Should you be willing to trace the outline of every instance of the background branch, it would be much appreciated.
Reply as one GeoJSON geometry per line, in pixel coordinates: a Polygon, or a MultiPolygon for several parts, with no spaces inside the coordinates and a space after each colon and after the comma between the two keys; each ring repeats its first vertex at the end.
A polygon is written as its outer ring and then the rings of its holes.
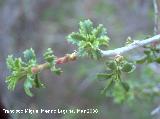
{"type": "Polygon", "coordinates": [[[158,25],[158,7],[157,0],[153,0],[154,10],[154,33],[155,35],[158,34],[158,28],[159,30],[158,25]]]}

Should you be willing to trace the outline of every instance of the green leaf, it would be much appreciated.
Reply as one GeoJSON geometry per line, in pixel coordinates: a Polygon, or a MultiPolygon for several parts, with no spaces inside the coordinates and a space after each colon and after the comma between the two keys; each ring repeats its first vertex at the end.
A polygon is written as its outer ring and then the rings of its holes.
{"type": "Polygon", "coordinates": [[[28,49],[23,52],[25,60],[27,61],[32,60],[36,60],[36,56],[34,51],[31,47],[30,49],[28,49]]]}
{"type": "Polygon", "coordinates": [[[117,69],[117,65],[115,61],[109,61],[111,62],[107,62],[107,66],[112,70],[116,70],[117,69]]]}
{"type": "Polygon", "coordinates": [[[22,62],[21,58],[13,58],[13,56],[11,55],[9,55],[6,61],[7,65],[7,66],[10,70],[11,75],[10,73],[10,75],[6,77],[6,81],[5,82],[7,83],[8,89],[12,91],[14,90],[16,85],[17,85],[18,81],[24,77],[25,77],[26,73],[23,66],[24,62],[22,62]]]}
{"type": "Polygon", "coordinates": [[[130,63],[125,63],[122,68],[122,71],[125,72],[129,73],[133,71],[135,68],[134,64],[130,63]]]}
{"type": "Polygon", "coordinates": [[[150,55],[151,51],[150,50],[146,50],[145,49],[144,54],[149,55],[150,55]]]}
{"type": "Polygon", "coordinates": [[[18,81],[18,78],[15,76],[8,76],[7,78],[6,76],[6,81],[5,82],[7,83],[8,87],[9,90],[13,91],[14,90],[16,85],[18,81]]]}
{"type": "Polygon", "coordinates": [[[95,29],[93,30],[93,34],[94,34],[96,38],[98,38],[107,34],[106,30],[102,24],[98,24],[100,25],[95,29]]]}
{"type": "Polygon", "coordinates": [[[96,53],[96,57],[98,58],[95,58],[99,60],[101,57],[102,59],[102,55],[100,51],[101,50],[97,50],[95,51],[96,53]]]}
{"type": "Polygon", "coordinates": [[[136,61],[137,64],[141,64],[145,63],[146,59],[148,58],[146,56],[136,61]]]}
{"type": "Polygon", "coordinates": [[[102,58],[102,55],[100,51],[99,50],[95,50],[97,51],[91,52],[90,51],[89,56],[93,59],[100,60],[98,59],[102,58]]]}
{"type": "Polygon", "coordinates": [[[108,79],[110,80],[107,80],[105,88],[102,90],[101,94],[106,94],[108,90],[109,91],[113,90],[115,83],[113,79],[108,79]]]}
{"type": "Polygon", "coordinates": [[[117,82],[114,87],[114,92],[113,90],[112,96],[114,100],[114,102],[119,103],[123,103],[127,98],[127,94],[128,92],[124,89],[125,88],[121,86],[123,85],[119,83],[121,82],[117,82]]]}
{"type": "Polygon", "coordinates": [[[29,75],[27,75],[27,78],[24,83],[24,89],[27,95],[31,97],[33,96],[33,95],[30,90],[32,88],[34,79],[29,75]]]}
{"type": "Polygon", "coordinates": [[[97,73],[97,78],[107,79],[111,78],[113,74],[100,73],[98,75],[97,73]]]}
{"type": "Polygon", "coordinates": [[[89,20],[85,20],[84,22],[80,22],[79,26],[80,24],[80,33],[87,34],[91,34],[91,33],[93,29],[93,23],[89,20]]]}
{"type": "Polygon", "coordinates": [[[10,70],[10,74],[11,72],[10,76],[7,76],[6,78],[6,82],[8,86],[9,91],[10,90],[14,90],[17,83],[22,77],[23,79],[25,72],[21,69],[23,69],[22,65],[23,63],[21,59],[22,58],[13,58],[13,56],[11,55],[9,55],[6,61],[7,65],[7,66],[10,70]]]}
{"type": "Polygon", "coordinates": [[[102,36],[96,40],[99,40],[99,44],[102,45],[108,46],[109,38],[108,36],[102,36]]]}
{"type": "Polygon", "coordinates": [[[130,88],[128,84],[128,83],[121,81],[121,84],[122,86],[125,90],[126,91],[128,92],[130,88]]]}
{"type": "Polygon", "coordinates": [[[147,55],[146,61],[147,59],[147,63],[151,63],[155,61],[154,57],[152,56],[154,55],[149,55],[148,57],[147,55]]]}
{"type": "Polygon", "coordinates": [[[34,77],[34,83],[36,88],[39,88],[44,87],[44,84],[41,83],[39,77],[38,79],[38,74],[35,74],[34,77]]]}
{"type": "Polygon", "coordinates": [[[53,55],[49,55],[45,57],[45,60],[50,63],[51,63],[55,60],[54,59],[53,55]]]}
{"type": "Polygon", "coordinates": [[[15,66],[17,70],[20,70],[22,66],[21,62],[22,64],[22,62],[21,58],[16,58],[15,61],[15,66]]]}
{"type": "Polygon", "coordinates": [[[13,55],[9,55],[6,60],[7,67],[11,70],[16,70],[15,64],[15,60],[13,59],[13,55]]]}
{"type": "Polygon", "coordinates": [[[68,38],[69,39],[73,40],[74,41],[85,41],[86,39],[82,34],[76,33],[74,33],[74,32],[70,34],[68,38]]]}
{"type": "Polygon", "coordinates": [[[156,54],[157,53],[160,53],[160,49],[155,49],[156,54]]]}
{"type": "Polygon", "coordinates": [[[61,75],[62,71],[60,68],[57,68],[53,67],[52,66],[51,71],[57,75],[61,75]]]}
{"type": "Polygon", "coordinates": [[[156,58],[156,60],[155,61],[160,64],[160,57],[156,58]]]}
{"type": "Polygon", "coordinates": [[[86,44],[83,46],[86,50],[91,49],[92,49],[92,44],[89,42],[82,42],[86,44]]]}
{"type": "Polygon", "coordinates": [[[51,66],[55,64],[55,61],[56,57],[55,57],[51,48],[46,49],[48,50],[43,54],[43,56],[46,62],[47,61],[50,65],[51,66]]]}

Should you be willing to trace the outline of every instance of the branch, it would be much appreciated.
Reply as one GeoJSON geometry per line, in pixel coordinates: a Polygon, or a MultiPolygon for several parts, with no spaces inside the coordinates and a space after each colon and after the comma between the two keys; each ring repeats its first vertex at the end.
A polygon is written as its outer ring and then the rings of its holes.
{"type": "MultiPolygon", "coordinates": [[[[75,61],[77,59],[77,55],[75,52],[71,54],[67,54],[64,56],[56,59],[55,63],[58,64],[62,64],[67,63],[71,61],[75,61]]],[[[49,63],[44,63],[39,65],[38,65],[34,67],[32,67],[31,71],[34,75],[35,74],[41,71],[41,70],[49,68],[49,63]]]]}
{"type": "MultiPolygon", "coordinates": [[[[102,24],[101,24],[94,28],[93,23],[89,20],[85,20],[84,22],[80,22],[80,25],[79,32],[72,32],[67,38],[67,40],[78,47],[78,51],[76,51],[70,54],[66,54],[65,56],[58,58],[54,55],[54,53],[51,48],[48,48],[46,52],[42,55],[45,61],[45,63],[39,64],[37,62],[36,55],[33,49],[32,48],[28,49],[27,49],[23,52],[24,58],[24,62],[21,57],[17,58],[14,58],[13,55],[9,55],[6,60],[7,67],[8,67],[11,73],[10,75],[6,77],[6,81],[9,90],[14,90],[16,85],[21,79],[25,78],[24,85],[24,89],[27,95],[29,96],[33,96],[33,95],[30,90],[33,87],[37,88],[44,87],[44,86],[40,81],[38,77],[40,71],[44,70],[45,69],[49,69],[58,76],[61,72],[61,68],[57,68],[56,64],[62,64],[67,63],[71,61],[75,61],[78,57],[82,57],[87,56],[93,59],[98,60],[103,57],[112,58],[116,55],[115,59],[109,61],[105,63],[105,67],[107,71],[99,74],[98,73],[97,78],[109,79],[109,83],[107,79],[107,84],[102,92],[104,94],[108,93],[106,91],[110,88],[114,88],[115,85],[123,86],[123,88],[127,93],[129,90],[129,86],[127,82],[121,80],[121,73],[130,73],[134,71],[135,69],[135,63],[128,60],[122,56],[118,57],[116,56],[118,55],[129,52],[131,50],[141,47],[148,45],[152,46],[153,43],[160,41],[160,34],[147,39],[141,40],[133,40],[129,38],[127,40],[126,46],[112,50],[110,50],[104,51],[100,49],[100,46],[105,45],[109,46],[109,38],[106,33],[107,33],[105,28],[104,28],[102,24]]],[[[148,48],[145,53],[146,57],[142,59],[144,64],[144,62],[145,62],[149,63],[154,62],[160,63],[160,58],[159,54],[160,50],[156,47],[149,47],[149,51],[148,48]]],[[[121,102],[125,100],[124,99],[122,99],[117,102],[121,102]]],[[[115,98],[119,98],[112,95],[110,95],[115,98]]],[[[126,97],[126,95],[123,96],[126,97]]]]}
{"type": "Polygon", "coordinates": [[[154,33],[155,35],[158,34],[158,29],[159,31],[158,24],[158,11],[157,0],[153,0],[154,12],[154,33]]]}
{"type": "Polygon", "coordinates": [[[156,35],[150,38],[142,40],[136,40],[132,43],[126,46],[112,50],[109,50],[105,51],[101,50],[101,52],[103,57],[113,57],[117,55],[123,54],[131,50],[144,46],[148,44],[151,44],[155,42],[160,41],[160,34],[158,35],[156,35]]]}
{"type": "MultiPolygon", "coordinates": [[[[102,56],[105,57],[113,57],[117,55],[123,54],[131,50],[144,46],[148,44],[151,44],[157,41],[160,41],[160,34],[155,36],[154,36],[150,38],[142,40],[136,40],[132,43],[126,46],[112,50],[109,50],[105,51],[101,50],[102,56]]],[[[77,55],[74,51],[74,53],[65,55],[64,57],[57,58],[56,63],[57,64],[62,64],[67,63],[71,61],[75,61],[77,59],[77,55]]],[[[40,72],[41,70],[49,68],[49,64],[47,63],[43,63],[45,64],[41,64],[37,66],[33,67],[32,68],[31,70],[33,74],[40,72]]]]}

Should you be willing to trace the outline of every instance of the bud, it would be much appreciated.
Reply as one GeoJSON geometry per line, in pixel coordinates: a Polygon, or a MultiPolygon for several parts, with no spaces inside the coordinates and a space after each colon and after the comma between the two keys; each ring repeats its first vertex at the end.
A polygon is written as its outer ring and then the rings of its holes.
{"type": "Polygon", "coordinates": [[[120,62],[124,59],[124,57],[120,55],[116,55],[115,57],[115,61],[120,62]]]}

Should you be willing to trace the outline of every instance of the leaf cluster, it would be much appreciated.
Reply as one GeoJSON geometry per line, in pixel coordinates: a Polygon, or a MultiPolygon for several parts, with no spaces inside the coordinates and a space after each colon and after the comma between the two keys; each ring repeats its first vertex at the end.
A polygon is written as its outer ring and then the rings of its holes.
{"type": "Polygon", "coordinates": [[[56,68],[55,64],[56,66],[56,58],[53,54],[53,52],[51,48],[48,48],[46,52],[45,52],[43,56],[45,60],[45,61],[49,63],[49,67],[52,72],[58,75],[60,75],[62,71],[61,70],[60,68],[56,68]]]}
{"type": "Polygon", "coordinates": [[[121,79],[122,72],[123,73],[130,73],[134,71],[135,69],[135,64],[132,62],[128,61],[122,56],[115,56],[117,57],[113,60],[106,62],[105,68],[106,66],[106,71],[103,73],[98,74],[97,77],[98,79],[102,79],[106,80],[106,84],[104,89],[102,90],[102,94],[106,94],[106,96],[116,97],[115,98],[116,101],[117,99],[117,102],[120,102],[125,100],[126,98],[126,96],[129,92],[130,87],[129,86],[127,82],[121,79]],[[119,96],[120,95],[122,96],[119,96]]]}
{"type": "Polygon", "coordinates": [[[89,20],[84,20],[84,21],[79,23],[79,31],[77,32],[72,32],[69,36],[68,34],[67,40],[72,43],[78,46],[78,52],[79,56],[88,56],[94,59],[98,59],[101,58],[101,54],[99,48],[104,45],[104,46],[108,46],[109,38],[107,35],[107,34],[106,30],[102,24],[100,24],[95,28],[93,27],[93,23],[89,20]]]}
{"type": "MultiPolygon", "coordinates": [[[[17,58],[14,58],[13,55],[9,55],[6,61],[8,67],[10,71],[10,75],[6,77],[6,81],[9,90],[14,90],[16,85],[19,81],[23,79],[24,81],[24,87],[25,93],[29,96],[33,96],[32,91],[31,93],[30,89],[36,87],[34,88],[39,88],[44,87],[44,85],[39,79],[39,72],[35,73],[32,73],[32,67],[34,67],[38,66],[38,65],[35,53],[33,49],[31,48],[32,49],[28,49],[23,52],[24,58],[23,62],[21,57],[17,58]]],[[[52,71],[56,73],[56,74],[60,74],[60,69],[57,69],[55,66],[55,62],[56,58],[53,54],[53,52],[50,48],[44,53],[43,57],[44,56],[45,61],[49,63],[49,67],[51,70],[52,71]]]]}
{"type": "Polygon", "coordinates": [[[154,62],[159,63],[160,63],[160,48],[158,48],[151,46],[145,46],[144,54],[146,54],[144,56],[136,61],[137,64],[150,63],[154,62]]]}

